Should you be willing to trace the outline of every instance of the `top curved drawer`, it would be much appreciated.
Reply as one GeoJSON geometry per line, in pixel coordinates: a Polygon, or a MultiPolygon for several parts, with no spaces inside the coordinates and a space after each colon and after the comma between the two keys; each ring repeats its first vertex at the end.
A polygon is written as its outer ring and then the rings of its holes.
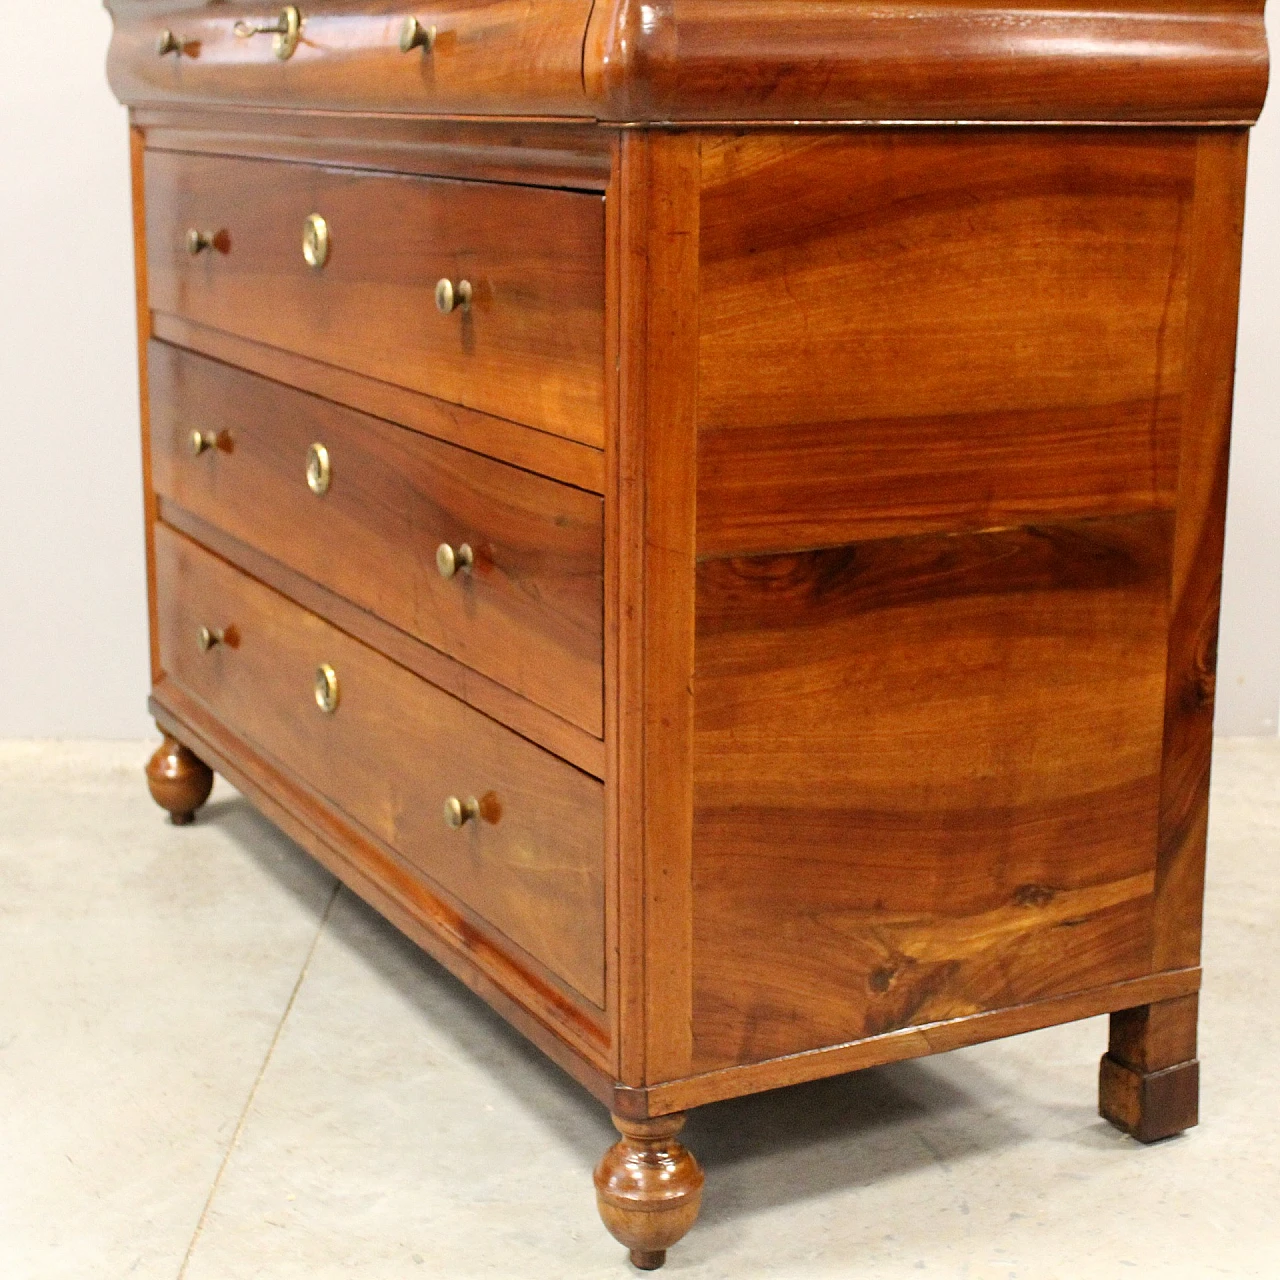
{"type": "Polygon", "coordinates": [[[299,0],[300,32],[287,57],[272,33],[238,35],[235,29],[276,26],[287,7],[274,1],[211,3],[206,0],[106,0],[116,25],[107,67],[112,90],[126,104],[195,103],[352,110],[574,116],[593,114],[583,91],[582,45],[593,0],[329,0],[299,0]],[[424,34],[435,28],[435,37],[401,52],[401,30],[407,18],[416,17],[424,34]]]}

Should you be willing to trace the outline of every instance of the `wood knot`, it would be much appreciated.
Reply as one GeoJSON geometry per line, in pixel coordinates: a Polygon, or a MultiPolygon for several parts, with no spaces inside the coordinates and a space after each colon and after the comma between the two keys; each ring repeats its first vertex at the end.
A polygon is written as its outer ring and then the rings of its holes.
{"type": "Polygon", "coordinates": [[[1026,884],[1018,887],[1014,894],[1014,900],[1019,906],[1030,907],[1042,907],[1048,905],[1056,896],[1056,890],[1046,886],[1031,884],[1026,884]]]}

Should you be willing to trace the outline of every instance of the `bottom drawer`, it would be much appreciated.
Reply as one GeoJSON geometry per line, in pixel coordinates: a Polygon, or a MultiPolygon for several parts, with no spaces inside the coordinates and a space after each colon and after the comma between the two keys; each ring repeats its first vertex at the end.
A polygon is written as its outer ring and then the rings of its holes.
{"type": "Polygon", "coordinates": [[[603,787],[600,783],[459,702],[168,528],[156,527],[158,629],[162,669],[227,724],[280,762],[597,1007],[604,1005],[603,787]]]}

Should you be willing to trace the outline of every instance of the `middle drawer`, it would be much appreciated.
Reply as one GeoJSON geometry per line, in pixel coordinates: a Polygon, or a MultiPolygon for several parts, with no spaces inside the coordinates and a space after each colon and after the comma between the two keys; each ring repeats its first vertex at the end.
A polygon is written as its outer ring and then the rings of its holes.
{"type": "Polygon", "coordinates": [[[152,471],[155,491],[167,500],[598,737],[603,733],[603,508],[601,498],[159,342],[149,344],[152,471]]]}

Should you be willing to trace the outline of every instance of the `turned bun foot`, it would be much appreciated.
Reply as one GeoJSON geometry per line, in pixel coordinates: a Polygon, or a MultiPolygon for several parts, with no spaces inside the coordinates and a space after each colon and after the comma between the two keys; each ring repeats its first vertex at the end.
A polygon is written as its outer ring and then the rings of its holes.
{"type": "Polygon", "coordinates": [[[151,795],[158,805],[167,810],[174,825],[186,825],[192,822],[195,813],[209,797],[213,783],[213,771],[191,751],[166,733],[164,739],[146,765],[146,775],[151,795]]]}
{"type": "Polygon", "coordinates": [[[600,1216],[610,1233],[629,1250],[632,1264],[640,1270],[654,1270],[664,1265],[666,1250],[682,1238],[693,1225],[699,1213],[704,1175],[694,1156],[675,1138],[686,1122],[683,1113],[647,1120],[612,1119],[622,1138],[606,1152],[594,1174],[600,1216]]]}

